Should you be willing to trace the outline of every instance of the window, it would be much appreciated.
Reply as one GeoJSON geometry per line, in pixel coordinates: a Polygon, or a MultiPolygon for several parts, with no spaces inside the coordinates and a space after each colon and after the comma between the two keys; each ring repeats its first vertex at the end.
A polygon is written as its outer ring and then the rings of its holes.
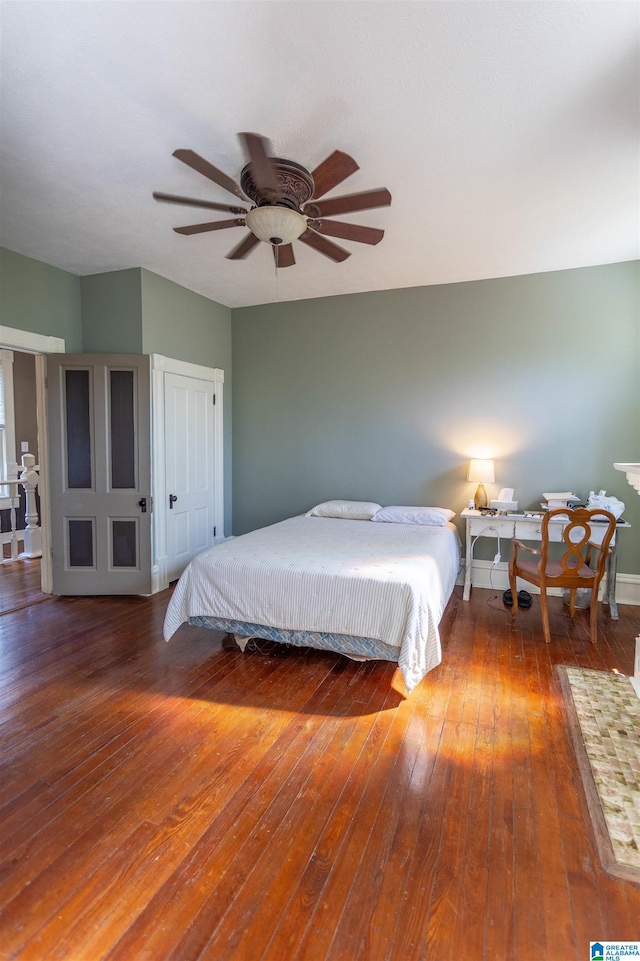
{"type": "MultiPolygon", "coordinates": [[[[17,468],[15,446],[14,406],[13,379],[13,352],[5,349],[0,349],[0,479],[17,478],[17,468]]],[[[5,509],[10,506],[9,487],[0,487],[0,509],[5,509]]]]}

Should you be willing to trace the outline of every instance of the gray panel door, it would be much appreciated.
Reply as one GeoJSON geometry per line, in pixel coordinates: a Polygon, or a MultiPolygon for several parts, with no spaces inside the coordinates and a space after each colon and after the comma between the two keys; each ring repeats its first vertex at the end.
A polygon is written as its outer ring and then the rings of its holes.
{"type": "Polygon", "coordinates": [[[150,357],[141,355],[91,354],[53,354],[47,356],[47,411],[48,415],[53,593],[59,595],[125,594],[151,594],[150,357]]]}

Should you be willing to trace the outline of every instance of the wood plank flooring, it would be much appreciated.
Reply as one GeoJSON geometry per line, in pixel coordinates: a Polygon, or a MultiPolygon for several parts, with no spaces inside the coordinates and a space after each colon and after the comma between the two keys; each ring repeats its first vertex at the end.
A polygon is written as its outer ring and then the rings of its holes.
{"type": "Polygon", "coordinates": [[[640,888],[601,871],[553,665],[564,663],[632,673],[634,637],[640,632],[640,608],[621,607],[618,623],[601,614],[598,647],[589,644],[587,611],[571,623],[560,599],[551,599],[552,645],[544,644],[537,602],[512,625],[498,595],[477,589],[466,604],[457,589],[442,620],[444,662],[407,698],[399,674],[390,663],[356,663],[329,653],[292,651],[276,657],[222,650],[220,634],[184,626],[168,645],[162,639],[162,622],[170,591],[151,598],[42,599],[38,564],[0,567],[3,614],[0,626],[0,958],[112,961],[422,961],[585,961],[590,941],[640,938],[640,888]]]}
{"type": "MultiPolygon", "coordinates": [[[[8,563],[0,563],[0,614],[26,607],[45,599],[40,588],[40,560],[18,559],[8,563]]],[[[4,557],[10,558],[10,550],[9,545],[4,545],[4,557]]]]}

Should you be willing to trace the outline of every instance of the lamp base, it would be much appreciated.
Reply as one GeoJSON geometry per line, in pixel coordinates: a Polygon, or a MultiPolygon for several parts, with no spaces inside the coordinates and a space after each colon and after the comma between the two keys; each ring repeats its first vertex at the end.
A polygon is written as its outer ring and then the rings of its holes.
{"type": "Polygon", "coordinates": [[[486,492],[483,484],[479,484],[476,491],[474,498],[474,506],[476,510],[487,507],[488,503],[486,492]]]}

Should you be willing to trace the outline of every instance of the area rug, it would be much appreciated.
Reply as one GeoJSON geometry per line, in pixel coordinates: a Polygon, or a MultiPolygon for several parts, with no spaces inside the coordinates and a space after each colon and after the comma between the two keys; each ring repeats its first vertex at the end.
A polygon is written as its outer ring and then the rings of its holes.
{"type": "Polygon", "coordinates": [[[640,700],[629,678],[624,675],[570,667],[558,666],[572,736],[602,865],[607,872],[622,878],[640,883],[640,700]]]}

